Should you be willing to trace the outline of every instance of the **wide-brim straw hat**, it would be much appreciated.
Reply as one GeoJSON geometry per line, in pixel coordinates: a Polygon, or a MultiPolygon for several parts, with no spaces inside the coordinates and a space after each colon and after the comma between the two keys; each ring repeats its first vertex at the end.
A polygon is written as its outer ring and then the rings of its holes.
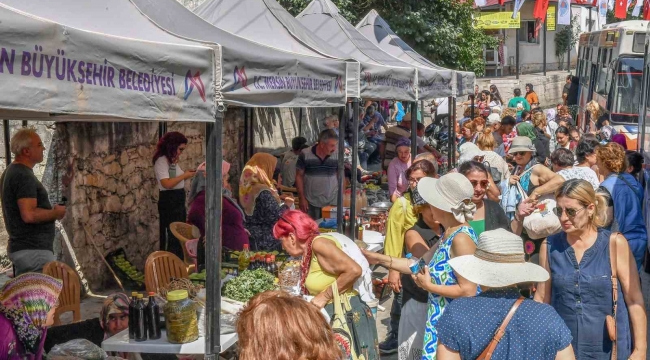
{"type": "Polygon", "coordinates": [[[535,148],[530,138],[523,136],[516,136],[512,141],[511,146],[507,154],[512,154],[516,152],[535,152],[535,148]]]}
{"type": "Polygon", "coordinates": [[[412,119],[411,114],[412,113],[408,112],[403,116],[402,121],[411,121],[412,119]]]}
{"type": "Polygon", "coordinates": [[[531,282],[543,282],[549,279],[549,274],[545,269],[538,265],[525,261],[525,256],[522,238],[504,229],[498,229],[484,232],[480,235],[475,253],[471,255],[466,255],[452,258],[449,262],[454,271],[466,279],[476,284],[496,288],[509,286],[515,284],[531,282]]]}
{"type": "Polygon", "coordinates": [[[464,175],[457,173],[449,173],[438,179],[427,177],[421,179],[418,183],[417,190],[423,199],[429,204],[437,208],[446,212],[452,212],[452,208],[456,208],[461,202],[469,202],[473,196],[474,189],[469,180],[464,175]]]}

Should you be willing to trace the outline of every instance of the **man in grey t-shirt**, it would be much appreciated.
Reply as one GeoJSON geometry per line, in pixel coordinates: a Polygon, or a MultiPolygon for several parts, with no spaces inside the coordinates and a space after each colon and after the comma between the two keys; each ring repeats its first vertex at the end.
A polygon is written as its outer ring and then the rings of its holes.
{"type": "Polygon", "coordinates": [[[314,219],[318,219],[322,217],[321,211],[322,207],[330,205],[336,205],[337,201],[338,187],[338,154],[337,150],[338,142],[338,137],[333,129],[326,129],[320,133],[318,143],[312,147],[304,149],[298,158],[296,166],[296,186],[299,196],[299,205],[301,210],[307,213],[314,219]]]}
{"type": "Polygon", "coordinates": [[[9,237],[8,255],[14,266],[16,276],[28,272],[41,272],[44,265],[48,262],[56,260],[53,251],[53,244],[55,232],[55,221],[64,218],[66,210],[65,206],[57,205],[53,207],[50,203],[47,191],[33,173],[33,167],[43,161],[43,153],[45,149],[40,138],[33,129],[21,129],[12,137],[10,147],[15,159],[7,168],[0,179],[3,216],[9,237]]]}

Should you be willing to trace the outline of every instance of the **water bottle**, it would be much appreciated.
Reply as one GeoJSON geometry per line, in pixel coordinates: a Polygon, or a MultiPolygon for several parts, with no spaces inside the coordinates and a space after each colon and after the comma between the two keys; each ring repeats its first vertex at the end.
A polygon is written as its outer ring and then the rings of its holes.
{"type": "Polygon", "coordinates": [[[406,256],[407,261],[408,259],[408,265],[412,273],[413,274],[417,274],[420,270],[420,265],[419,263],[420,259],[416,257],[414,257],[411,253],[407,253],[406,256]]]}

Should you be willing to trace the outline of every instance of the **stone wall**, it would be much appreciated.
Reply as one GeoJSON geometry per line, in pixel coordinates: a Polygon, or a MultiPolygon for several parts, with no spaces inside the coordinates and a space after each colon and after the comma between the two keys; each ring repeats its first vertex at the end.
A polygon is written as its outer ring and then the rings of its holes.
{"type": "Polygon", "coordinates": [[[567,72],[559,71],[546,76],[540,75],[527,75],[521,76],[519,80],[512,78],[480,78],[475,81],[481,90],[488,90],[490,85],[494,84],[497,86],[502,97],[506,102],[512,98],[513,90],[519,87],[524,95],[525,93],[525,83],[531,83],[539,98],[541,107],[544,108],[553,107],[562,101],[562,91],[566,81],[567,72]]]}

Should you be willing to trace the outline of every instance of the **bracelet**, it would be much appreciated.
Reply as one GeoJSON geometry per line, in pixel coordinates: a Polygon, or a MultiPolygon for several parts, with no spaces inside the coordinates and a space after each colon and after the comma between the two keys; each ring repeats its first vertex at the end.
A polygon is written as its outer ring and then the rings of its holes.
{"type": "Polygon", "coordinates": [[[391,270],[392,268],[392,264],[393,260],[391,256],[389,254],[390,263],[388,269],[391,270]]]}

